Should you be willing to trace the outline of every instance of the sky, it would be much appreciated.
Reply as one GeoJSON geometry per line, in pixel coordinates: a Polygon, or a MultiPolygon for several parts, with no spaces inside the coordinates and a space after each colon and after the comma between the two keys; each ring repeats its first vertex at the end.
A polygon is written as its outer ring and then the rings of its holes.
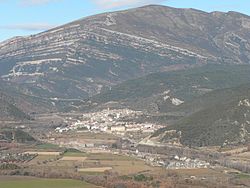
{"type": "Polygon", "coordinates": [[[203,10],[208,12],[217,11],[221,11],[225,12],[230,11],[235,11],[250,15],[250,0],[0,0],[0,42],[15,36],[23,36],[38,33],[63,24],[88,16],[104,12],[120,10],[151,4],[159,4],[179,8],[193,8],[203,10]]]}

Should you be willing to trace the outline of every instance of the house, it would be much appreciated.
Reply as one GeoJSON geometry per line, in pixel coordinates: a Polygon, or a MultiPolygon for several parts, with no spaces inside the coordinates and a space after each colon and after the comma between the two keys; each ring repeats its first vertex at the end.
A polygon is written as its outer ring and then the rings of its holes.
{"type": "Polygon", "coordinates": [[[125,126],[115,126],[111,127],[111,132],[125,132],[126,130],[125,126]]]}
{"type": "Polygon", "coordinates": [[[95,146],[94,143],[86,143],[85,146],[87,148],[93,148],[95,146]]]}

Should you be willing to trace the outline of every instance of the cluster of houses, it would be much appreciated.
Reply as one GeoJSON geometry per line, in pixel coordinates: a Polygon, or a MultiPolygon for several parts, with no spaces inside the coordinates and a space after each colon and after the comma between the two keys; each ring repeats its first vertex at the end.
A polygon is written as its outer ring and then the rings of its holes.
{"type": "Polygon", "coordinates": [[[174,161],[170,161],[166,166],[167,169],[189,169],[204,168],[208,168],[210,167],[210,163],[203,161],[202,161],[198,159],[192,159],[185,157],[180,157],[176,155],[174,158],[174,161]]]}
{"type": "Polygon", "coordinates": [[[139,124],[134,122],[126,121],[128,119],[135,119],[143,113],[139,111],[135,111],[128,109],[115,109],[113,110],[107,109],[101,111],[90,113],[83,114],[82,118],[74,121],[75,122],[68,122],[68,126],[61,127],[57,127],[54,131],[61,133],[70,131],[74,130],[79,131],[105,132],[120,135],[124,135],[125,133],[136,132],[151,133],[160,128],[162,128],[162,126],[149,123],[143,123],[139,124]]]}
{"type": "Polygon", "coordinates": [[[159,166],[164,167],[167,169],[191,169],[208,168],[210,167],[210,163],[197,159],[191,159],[187,157],[172,156],[168,158],[167,156],[163,156],[156,154],[152,154],[141,152],[140,153],[137,149],[132,155],[130,151],[130,155],[135,156],[133,157],[139,158],[143,160],[152,166],[159,166]]]}

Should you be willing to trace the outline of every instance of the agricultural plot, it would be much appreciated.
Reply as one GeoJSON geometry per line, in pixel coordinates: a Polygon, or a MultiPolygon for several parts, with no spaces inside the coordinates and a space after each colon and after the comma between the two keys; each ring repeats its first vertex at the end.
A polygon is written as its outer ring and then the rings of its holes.
{"type": "Polygon", "coordinates": [[[89,154],[86,153],[80,152],[66,152],[62,155],[64,156],[75,157],[85,157],[89,154]]]}
{"type": "MultiPolygon", "coordinates": [[[[168,173],[173,173],[177,174],[181,176],[188,176],[205,177],[212,177],[216,176],[217,177],[221,177],[225,175],[222,171],[223,171],[223,169],[211,169],[207,168],[208,169],[180,169],[168,170],[168,173]]],[[[224,169],[224,171],[225,170],[227,169],[224,169]]]]}
{"type": "Polygon", "coordinates": [[[25,153],[35,153],[39,155],[28,163],[28,168],[31,172],[38,171],[38,172],[42,170],[50,172],[55,171],[55,173],[59,172],[63,174],[64,173],[73,173],[77,172],[82,174],[82,173],[90,175],[95,174],[101,174],[107,171],[113,171],[118,173],[121,175],[127,175],[139,173],[144,172],[153,172],[159,168],[148,166],[144,161],[133,158],[128,156],[112,154],[113,153],[86,153],[78,151],[70,150],[62,154],[60,152],[41,150],[43,151],[34,151],[30,150],[25,153]]]}
{"type": "MultiPolygon", "coordinates": [[[[80,168],[79,171],[82,172],[86,172],[89,170],[88,167],[94,168],[98,168],[109,167],[104,171],[108,170],[112,170],[117,172],[121,175],[135,174],[138,173],[142,172],[149,171],[157,170],[158,168],[147,165],[144,161],[136,159],[126,156],[109,154],[105,154],[101,153],[103,154],[89,154],[87,158],[84,162],[84,168],[80,168]]],[[[93,171],[88,171],[91,172],[93,171]]]]}
{"type": "Polygon", "coordinates": [[[60,161],[84,161],[88,158],[86,157],[84,157],[70,156],[65,156],[61,158],[60,161]]]}
{"type": "Polygon", "coordinates": [[[133,160],[116,161],[102,160],[100,162],[101,165],[111,166],[113,169],[115,171],[122,175],[133,174],[139,173],[141,172],[150,171],[154,169],[154,168],[147,165],[146,165],[144,161],[137,160],[131,161],[133,160]]]}
{"type": "Polygon", "coordinates": [[[62,148],[61,148],[57,145],[52,144],[48,143],[43,143],[45,144],[40,144],[36,146],[37,149],[42,150],[42,149],[45,150],[62,150],[62,148]]]}
{"type": "Polygon", "coordinates": [[[85,182],[77,181],[73,180],[69,180],[51,179],[41,179],[37,178],[21,177],[0,177],[0,188],[97,188],[97,186],[92,185],[85,182]]]}
{"type": "Polygon", "coordinates": [[[127,161],[136,160],[132,158],[127,156],[121,155],[115,155],[111,153],[91,153],[87,155],[89,161],[90,160],[101,160],[116,161],[127,161]]]}
{"type": "Polygon", "coordinates": [[[110,170],[112,170],[112,167],[97,167],[95,168],[82,168],[78,169],[78,172],[91,172],[89,173],[95,172],[100,173],[110,170]]]}
{"type": "Polygon", "coordinates": [[[29,162],[29,164],[35,164],[40,163],[44,161],[56,161],[58,156],[52,155],[53,156],[49,155],[38,155],[38,156],[34,158],[34,159],[29,162]]]}

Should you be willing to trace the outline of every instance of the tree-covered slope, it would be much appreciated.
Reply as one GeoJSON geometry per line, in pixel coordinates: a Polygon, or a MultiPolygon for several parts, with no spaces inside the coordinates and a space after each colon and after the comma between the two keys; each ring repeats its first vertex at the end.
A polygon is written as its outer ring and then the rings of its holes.
{"type": "Polygon", "coordinates": [[[217,145],[221,146],[229,144],[234,144],[247,143],[250,138],[250,84],[246,84],[238,87],[218,90],[194,100],[190,105],[196,103],[203,101],[203,108],[199,111],[192,114],[178,121],[178,122],[163,129],[158,130],[152,137],[153,138],[159,137],[161,142],[166,142],[170,141],[170,137],[166,133],[171,130],[179,131],[178,138],[183,145],[192,146],[213,146],[217,145]]]}
{"type": "Polygon", "coordinates": [[[218,65],[209,65],[185,70],[157,73],[124,82],[115,86],[110,89],[103,90],[100,94],[94,96],[86,102],[87,107],[98,107],[102,106],[106,107],[117,102],[117,107],[123,107],[125,106],[139,110],[164,113],[164,112],[183,111],[195,111],[199,109],[202,102],[206,105],[204,101],[201,99],[200,105],[198,100],[194,102],[193,100],[198,98],[206,94],[208,98],[210,93],[215,90],[235,87],[243,84],[250,83],[250,66],[218,65]]]}

